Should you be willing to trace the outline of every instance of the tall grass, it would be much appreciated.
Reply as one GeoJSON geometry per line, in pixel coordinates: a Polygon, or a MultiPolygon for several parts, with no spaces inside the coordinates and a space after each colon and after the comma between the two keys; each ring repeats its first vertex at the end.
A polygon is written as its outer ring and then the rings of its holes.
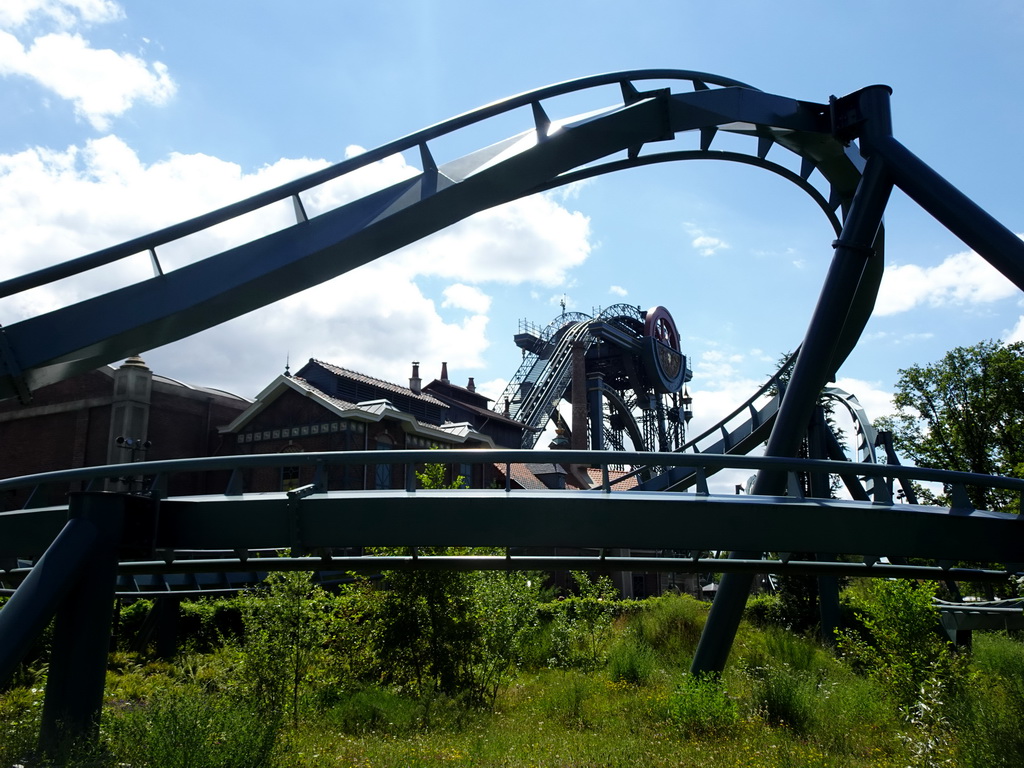
{"type": "Polygon", "coordinates": [[[165,768],[268,768],[273,765],[274,749],[278,734],[278,723],[244,701],[190,686],[162,688],[145,703],[124,709],[108,718],[107,733],[109,750],[127,764],[165,768]]]}
{"type": "MultiPolygon", "coordinates": [[[[529,766],[841,766],[885,768],[935,764],[972,768],[1024,765],[1024,645],[1011,636],[978,635],[966,689],[950,700],[943,686],[917,698],[918,708],[908,713],[876,675],[863,675],[818,642],[773,626],[743,624],[727,670],[720,679],[692,677],[686,673],[706,614],[707,606],[687,597],[667,596],[614,607],[617,614],[599,648],[585,645],[580,665],[521,664],[486,707],[470,696],[384,684],[372,665],[331,663],[333,645],[360,629],[358,612],[350,627],[316,636],[314,664],[303,677],[298,701],[269,710],[253,695],[251,663],[247,668],[245,638],[228,639],[212,653],[189,652],[167,662],[121,653],[111,659],[102,729],[102,755],[89,757],[92,768],[206,768],[297,768],[333,766],[468,766],[518,768],[529,766]],[[928,706],[942,714],[930,719],[928,706]]],[[[31,762],[42,691],[16,687],[0,695],[0,768],[31,762]]],[[[530,625],[533,649],[525,648],[521,658],[541,657],[547,620],[530,625]]],[[[595,637],[591,627],[583,626],[588,643],[595,637]]]]}

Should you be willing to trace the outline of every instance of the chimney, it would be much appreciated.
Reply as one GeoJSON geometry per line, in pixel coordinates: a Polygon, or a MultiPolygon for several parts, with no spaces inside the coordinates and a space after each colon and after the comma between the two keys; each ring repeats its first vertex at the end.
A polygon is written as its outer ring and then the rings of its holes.
{"type": "Polygon", "coordinates": [[[442,366],[440,378],[441,382],[446,384],[450,383],[448,374],[447,363],[442,361],[442,366]]]}
{"type": "Polygon", "coordinates": [[[419,362],[412,362],[412,375],[409,380],[409,388],[413,393],[418,395],[421,394],[421,385],[422,381],[419,375],[419,362]]]}
{"type": "Polygon", "coordinates": [[[476,389],[475,386],[474,377],[469,377],[467,386],[467,390],[475,393],[476,389]]]}

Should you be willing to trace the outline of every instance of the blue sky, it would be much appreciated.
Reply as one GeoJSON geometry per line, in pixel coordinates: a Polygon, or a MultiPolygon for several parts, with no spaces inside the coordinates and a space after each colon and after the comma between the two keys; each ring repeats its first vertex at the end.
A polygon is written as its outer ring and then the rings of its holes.
{"type": "MultiPolygon", "coordinates": [[[[1011,229],[1024,233],[1024,155],[1019,127],[1024,123],[1024,6],[1015,1],[789,2],[533,2],[493,5],[476,2],[283,2],[227,0],[6,0],[0,7],[0,278],[73,258],[241,198],[497,99],[572,78],[622,69],[670,68],[712,72],[780,95],[821,102],[878,82],[891,85],[895,137],[1011,229]]],[[[809,197],[764,171],[703,162],[628,171],[487,212],[350,275],[165,349],[139,351],[160,374],[253,396],[291,361],[293,368],[312,357],[399,382],[415,359],[432,378],[445,360],[456,384],[470,377],[494,394],[515,371],[520,354],[511,341],[521,317],[543,325],[558,314],[560,301],[581,312],[616,303],[666,307],[674,314],[694,371],[694,427],[706,426],[756,388],[781,354],[799,344],[831,255],[832,231],[809,197]]],[[[1024,339],[1021,294],[898,191],[887,213],[887,276],[878,307],[856,352],[840,372],[840,384],[859,396],[873,417],[885,413],[899,367],[936,360],[949,348],[991,338],[1024,339]]],[[[104,275],[0,303],[0,325],[83,296],[106,285],[104,275]]],[[[409,172],[395,159],[370,170],[368,184],[409,172]]],[[[187,243],[172,258],[192,258],[187,243]]],[[[454,144],[454,157],[477,146],[454,144]]]]}

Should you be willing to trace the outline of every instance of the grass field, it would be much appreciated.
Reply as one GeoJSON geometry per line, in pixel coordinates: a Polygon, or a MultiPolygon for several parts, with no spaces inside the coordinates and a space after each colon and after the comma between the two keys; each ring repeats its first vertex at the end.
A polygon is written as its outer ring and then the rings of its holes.
{"type": "MultiPolygon", "coordinates": [[[[377,768],[421,766],[808,766],[1018,766],[1024,763],[1024,644],[1007,634],[977,634],[971,654],[952,653],[936,635],[917,638],[890,631],[914,622],[885,616],[870,588],[862,587],[855,603],[860,629],[837,651],[783,626],[760,605],[743,624],[727,670],[720,680],[693,678],[687,672],[708,605],[677,594],[632,603],[595,597],[533,604],[533,620],[517,631],[512,662],[495,673],[490,659],[469,653],[458,686],[446,688],[401,640],[391,650],[405,666],[381,657],[392,640],[369,639],[387,614],[375,593],[361,592],[359,605],[322,594],[274,603],[268,594],[186,608],[187,649],[168,661],[124,649],[111,654],[98,748],[66,758],[65,764],[178,768],[373,766],[377,768]],[[291,635],[280,622],[290,609],[300,621],[291,635]],[[485,686],[467,685],[486,668],[485,686]]],[[[0,698],[0,766],[46,764],[33,755],[45,680],[45,649],[0,698]]],[[[896,609],[914,611],[915,590],[912,584],[897,595],[896,609]]],[[[121,643],[130,645],[132,613],[127,611],[121,643]]],[[[458,657],[460,648],[446,645],[441,654],[458,657]]]]}

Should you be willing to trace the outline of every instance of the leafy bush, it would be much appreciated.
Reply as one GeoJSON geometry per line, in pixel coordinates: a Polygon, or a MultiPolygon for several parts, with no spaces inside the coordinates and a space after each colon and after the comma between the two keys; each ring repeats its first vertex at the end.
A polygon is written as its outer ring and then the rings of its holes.
{"type": "Polygon", "coordinates": [[[570,575],[577,586],[579,595],[548,604],[546,612],[551,618],[549,625],[549,636],[551,655],[547,664],[559,668],[597,669],[604,663],[607,644],[612,634],[612,622],[622,608],[622,601],[617,600],[617,592],[609,578],[603,575],[594,580],[584,571],[571,571],[570,575]]]}
{"type": "Polygon", "coordinates": [[[781,627],[788,627],[781,595],[777,593],[760,592],[749,597],[747,601],[744,616],[752,623],[760,627],[776,626],[781,627]]]}
{"type": "Polygon", "coordinates": [[[948,643],[939,634],[938,614],[933,604],[935,585],[931,583],[917,583],[904,580],[877,580],[871,583],[865,608],[860,616],[868,636],[867,640],[849,631],[840,633],[838,646],[855,667],[865,672],[890,692],[899,705],[907,709],[916,703],[926,682],[933,678],[943,680],[952,696],[964,681],[964,665],[952,652],[948,643]]]}
{"type": "Polygon", "coordinates": [[[195,652],[205,652],[218,647],[228,640],[241,639],[244,633],[244,623],[243,612],[246,599],[243,595],[241,599],[235,598],[202,599],[182,602],[179,608],[180,612],[178,630],[181,645],[195,652]]]}
{"type": "Polygon", "coordinates": [[[378,668],[378,678],[405,688],[418,696],[464,697],[474,703],[492,705],[502,685],[506,684],[512,671],[525,661],[528,644],[536,642],[538,594],[541,580],[536,575],[523,572],[481,572],[415,571],[389,573],[367,616],[369,652],[378,668]]]}
{"type": "Polygon", "coordinates": [[[300,692],[319,665],[321,648],[327,643],[330,617],[328,597],[323,589],[313,582],[309,572],[271,573],[264,582],[265,591],[250,594],[240,600],[246,635],[242,648],[242,674],[247,695],[265,712],[264,717],[275,719],[290,711],[294,724],[298,722],[300,692]]]}

